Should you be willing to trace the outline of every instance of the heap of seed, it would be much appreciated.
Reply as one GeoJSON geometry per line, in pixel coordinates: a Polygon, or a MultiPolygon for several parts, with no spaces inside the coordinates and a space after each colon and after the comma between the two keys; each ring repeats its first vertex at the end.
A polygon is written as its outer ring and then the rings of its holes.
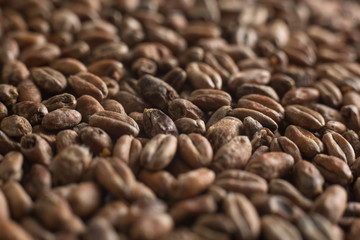
{"type": "Polygon", "coordinates": [[[360,65],[360,4],[355,1],[335,0],[257,0],[0,0],[0,240],[259,240],[357,240],[360,235],[360,65]]]}

